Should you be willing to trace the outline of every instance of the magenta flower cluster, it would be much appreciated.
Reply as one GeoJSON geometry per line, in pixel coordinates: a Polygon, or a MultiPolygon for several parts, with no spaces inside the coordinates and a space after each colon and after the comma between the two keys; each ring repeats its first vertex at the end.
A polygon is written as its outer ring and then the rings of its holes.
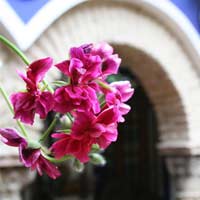
{"type": "Polygon", "coordinates": [[[22,92],[18,92],[11,95],[10,99],[13,106],[14,114],[14,118],[24,123],[33,125],[36,113],[41,119],[45,119],[50,111],[55,112],[61,118],[67,118],[70,122],[66,129],[59,130],[51,132],[51,136],[55,141],[48,149],[43,146],[42,140],[34,142],[29,139],[31,138],[21,137],[20,133],[13,129],[0,129],[0,137],[3,142],[8,145],[18,147],[21,162],[27,167],[37,170],[41,176],[44,172],[49,176],[54,179],[61,175],[59,169],[51,162],[70,156],[82,163],[90,162],[90,156],[93,146],[96,145],[101,149],[105,149],[113,142],[117,140],[118,133],[117,126],[119,122],[124,122],[124,117],[130,110],[130,106],[124,103],[132,96],[134,91],[129,81],[122,81],[114,82],[109,84],[106,80],[109,75],[117,74],[121,60],[117,54],[113,54],[113,48],[106,43],[100,43],[95,45],[91,44],[83,45],[79,47],[74,47],[70,49],[70,59],[66,60],[54,65],[66,78],[68,82],[58,81],[59,85],[53,92],[48,90],[47,84],[43,84],[44,78],[49,69],[53,66],[53,59],[49,57],[35,61],[28,66],[26,74],[18,72],[19,76],[22,78],[26,85],[26,90],[22,92]]]}

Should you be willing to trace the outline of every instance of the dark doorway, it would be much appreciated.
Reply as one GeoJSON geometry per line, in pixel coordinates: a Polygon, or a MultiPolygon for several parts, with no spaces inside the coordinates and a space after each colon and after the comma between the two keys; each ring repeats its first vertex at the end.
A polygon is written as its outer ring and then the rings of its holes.
{"type": "Polygon", "coordinates": [[[107,164],[104,168],[100,167],[95,169],[96,179],[96,191],[94,200],[124,200],[122,199],[131,200],[135,199],[138,200],[163,200],[164,198],[165,188],[163,182],[163,170],[162,163],[157,151],[156,146],[158,137],[158,133],[155,114],[152,106],[146,94],[139,81],[125,68],[121,68],[121,73],[122,79],[128,79],[133,82],[135,90],[134,97],[127,103],[132,107],[132,111],[127,115],[125,123],[119,124],[119,137],[117,142],[109,147],[105,152],[105,156],[107,160],[107,164]]]}

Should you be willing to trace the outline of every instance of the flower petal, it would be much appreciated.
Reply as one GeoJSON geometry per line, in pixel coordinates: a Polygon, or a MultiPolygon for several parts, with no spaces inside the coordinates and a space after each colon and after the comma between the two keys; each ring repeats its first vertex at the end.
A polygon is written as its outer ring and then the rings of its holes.
{"type": "Polygon", "coordinates": [[[71,136],[68,135],[63,133],[58,133],[60,134],[52,134],[53,139],[54,138],[58,138],[59,140],[53,143],[53,144],[50,149],[51,149],[56,158],[58,159],[64,156],[68,153],[67,150],[67,149],[70,139],[71,136]]]}
{"type": "Polygon", "coordinates": [[[66,60],[62,62],[55,65],[55,67],[56,67],[63,73],[67,76],[70,76],[69,70],[69,66],[70,62],[69,60],[66,60]]]}
{"type": "Polygon", "coordinates": [[[118,82],[113,82],[109,85],[113,87],[118,91],[115,92],[119,92],[119,93],[121,97],[121,101],[124,102],[125,102],[131,98],[131,97],[134,93],[134,89],[130,87],[132,86],[131,85],[129,81],[116,81],[118,82]]]}
{"type": "Polygon", "coordinates": [[[27,148],[28,147],[22,144],[19,146],[19,150],[20,158],[22,162],[26,167],[30,167],[35,164],[35,161],[36,163],[40,155],[41,154],[40,149],[33,149],[27,148]]]}
{"type": "Polygon", "coordinates": [[[23,92],[18,92],[20,93],[16,93],[12,94],[10,98],[14,108],[14,113],[15,113],[14,117],[15,119],[19,119],[23,122],[32,125],[34,121],[35,109],[35,98],[31,93],[23,92]]]}
{"type": "Polygon", "coordinates": [[[113,51],[113,49],[108,43],[104,42],[100,42],[100,43],[95,44],[93,50],[92,48],[92,53],[95,55],[99,55],[102,59],[106,59],[108,56],[112,55],[113,51]]]}
{"type": "Polygon", "coordinates": [[[51,67],[53,63],[53,59],[49,57],[48,57],[46,58],[45,58],[35,61],[29,65],[27,73],[27,78],[28,78],[33,81],[33,82],[37,84],[38,83],[43,80],[46,73],[51,67]]]}
{"type": "MultiPolygon", "coordinates": [[[[58,178],[61,174],[60,171],[59,171],[57,166],[56,166],[46,159],[41,155],[40,156],[35,166],[35,167],[40,175],[44,174],[43,173],[43,171],[50,177],[53,179],[54,179],[58,178]]],[[[32,168],[33,170],[33,167],[32,168]]]]}
{"type": "Polygon", "coordinates": [[[109,107],[99,114],[96,120],[97,123],[102,123],[106,125],[109,124],[116,123],[119,116],[119,113],[116,107],[112,106],[109,107]]]}
{"type": "Polygon", "coordinates": [[[119,55],[115,54],[110,56],[103,62],[102,69],[102,73],[103,75],[107,75],[116,74],[118,71],[121,61],[121,59],[117,56],[119,55]]]}
{"type": "Polygon", "coordinates": [[[53,95],[49,92],[42,92],[39,97],[39,100],[38,98],[36,105],[36,109],[35,107],[36,111],[34,111],[40,115],[40,118],[44,119],[47,115],[49,111],[50,112],[53,109],[54,105],[54,100],[53,95]]]}

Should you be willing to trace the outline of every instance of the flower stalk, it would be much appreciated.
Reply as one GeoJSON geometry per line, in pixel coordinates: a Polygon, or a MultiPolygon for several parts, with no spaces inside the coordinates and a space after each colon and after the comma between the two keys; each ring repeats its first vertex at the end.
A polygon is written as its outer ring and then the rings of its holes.
{"type": "Polygon", "coordinates": [[[17,45],[15,45],[3,36],[1,34],[0,36],[0,41],[6,45],[8,47],[20,57],[26,65],[29,65],[30,63],[26,56],[25,55],[20,49],[15,46],[17,45]]]}
{"type": "Polygon", "coordinates": [[[73,158],[73,156],[68,155],[61,157],[63,158],[57,159],[48,155],[44,153],[41,154],[48,160],[53,163],[61,163],[68,160],[73,158]]]}
{"type": "Polygon", "coordinates": [[[42,135],[39,140],[39,142],[42,142],[40,143],[44,142],[54,128],[58,119],[59,119],[59,115],[56,115],[51,123],[47,129],[42,135]]]}
{"type": "Polygon", "coordinates": [[[108,91],[112,91],[112,88],[106,83],[100,80],[97,80],[97,82],[99,85],[100,86],[105,89],[110,90],[108,91]]]}
{"type": "MultiPolygon", "coordinates": [[[[12,105],[10,102],[7,94],[3,88],[4,87],[0,87],[0,92],[7,104],[12,114],[14,113],[12,105]]],[[[28,138],[28,135],[24,126],[19,120],[16,120],[17,124],[20,129],[22,134],[23,134],[24,137],[28,138]]]]}
{"type": "MultiPolygon", "coordinates": [[[[0,41],[8,47],[22,59],[22,60],[27,66],[30,65],[30,62],[23,52],[15,45],[6,38],[4,36],[0,35],[0,41]]],[[[47,83],[48,82],[44,80],[42,81],[46,88],[52,93],[54,92],[53,88],[47,83]]]]}

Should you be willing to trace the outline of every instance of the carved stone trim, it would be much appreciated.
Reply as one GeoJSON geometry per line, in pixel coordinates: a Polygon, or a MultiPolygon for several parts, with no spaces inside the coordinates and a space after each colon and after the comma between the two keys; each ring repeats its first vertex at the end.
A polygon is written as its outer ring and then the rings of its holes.
{"type": "Polygon", "coordinates": [[[200,188],[199,190],[200,182],[200,156],[175,156],[173,157],[166,157],[166,161],[169,172],[171,176],[171,183],[173,194],[176,200],[200,200],[200,188]]]}
{"type": "Polygon", "coordinates": [[[19,167],[15,167],[11,168],[1,168],[0,171],[0,199],[3,200],[21,200],[21,194],[20,194],[23,187],[28,184],[34,179],[35,175],[35,173],[31,172],[25,168],[19,167]]]}

